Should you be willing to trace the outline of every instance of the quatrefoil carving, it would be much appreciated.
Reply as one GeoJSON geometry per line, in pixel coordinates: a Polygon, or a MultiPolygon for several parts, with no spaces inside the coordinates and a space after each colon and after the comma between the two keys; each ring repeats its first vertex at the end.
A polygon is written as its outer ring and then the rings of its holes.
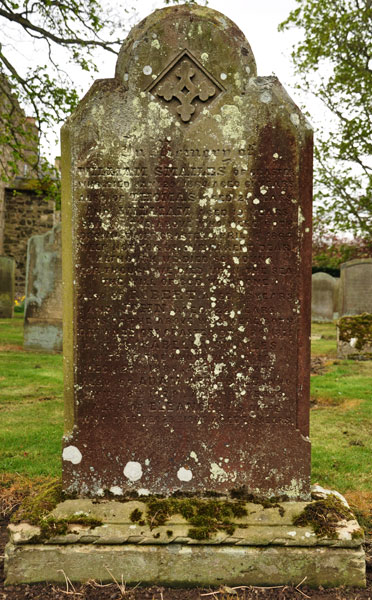
{"type": "Polygon", "coordinates": [[[181,54],[176,57],[147,89],[155,96],[163,99],[167,104],[172,112],[179,115],[183,123],[189,123],[194,118],[198,116],[204,107],[217,97],[224,89],[222,85],[206,70],[188,50],[184,50],[181,54]]]}

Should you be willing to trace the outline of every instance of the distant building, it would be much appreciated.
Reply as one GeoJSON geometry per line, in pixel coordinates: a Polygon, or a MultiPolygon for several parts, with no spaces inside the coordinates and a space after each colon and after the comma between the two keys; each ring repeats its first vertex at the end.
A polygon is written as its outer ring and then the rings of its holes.
{"type": "Polygon", "coordinates": [[[15,280],[15,291],[24,295],[25,285],[27,250],[28,239],[33,235],[44,233],[53,227],[56,221],[55,210],[55,201],[45,199],[42,194],[37,193],[38,185],[37,173],[32,167],[33,158],[37,158],[39,147],[39,133],[33,118],[25,116],[15,97],[11,93],[9,85],[4,77],[0,75],[0,181],[0,254],[15,258],[16,263],[15,280]],[[10,163],[13,159],[11,144],[3,143],[8,136],[19,139],[22,129],[27,132],[24,143],[25,149],[25,160],[15,160],[18,173],[14,177],[10,163]]]}

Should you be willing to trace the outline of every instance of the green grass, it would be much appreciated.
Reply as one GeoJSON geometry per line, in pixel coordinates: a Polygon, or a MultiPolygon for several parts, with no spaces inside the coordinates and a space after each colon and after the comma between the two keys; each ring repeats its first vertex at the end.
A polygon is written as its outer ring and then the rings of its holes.
{"type": "Polygon", "coordinates": [[[15,313],[13,319],[0,319],[0,346],[9,345],[23,346],[23,314],[15,313]]]}
{"type": "Polygon", "coordinates": [[[325,356],[336,357],[337,350],[336,335],[336,328],[335,323],[326,323],[322,324],[316,323],[312,323],[311,332],[312,339],[311,342],[311,352],[312,356],[325,356]],[[321,336],[321,339],[313,339],[319,336],[321,336]]]}
{"type": "MultiPolygon", "coordinates": [[[[311,376],[311,393],[313,406],[311,414],[312,466],[312,481],[341,492],[363,494],[364,506],[372,508],[372,471],[371,467],[372,445],[372,361],[359,362],[336,359],[336,324],[313,324],[312,335],[323,337],[312,341],[312,357],[322,357],[324,367],[320,374],[311,376]]],[[[47,475],[58,476],[61,471],[61,446],[63,411],[62,392],[62,356],[21,351],[19,347],[22,343],[22,316],[17,315],[13,320],[0,320],[0,416],[2,425],[0,431],[0,471],[7,473],[18,473],[34,478],[47,475]]]]}
{"type": "Polygon", "coordinates": [[[311,377],[311,394],[313,407],[311,411],[312,471],[312,480],[326,487],[345,493],[357,490],[370,493],[370,509],[372,509],[372,466],[371,462],[372,450],[372,361],[360,361],[336,360],[336,324],[313,324],[312,335],[323,335],[322,339],[312,341],[312,357],[325,356],[325,366],[322,372],[311,377]]]}
{"type": "Polygon", "coordinates": [[[6,347],[0,353],[0,417],[1,421],[0,436],[0,472],[18,473],[33,477],[40,475],[60,475],[62,425],[63,419],[63,407],[62,356],[32,352],[23,352],[17,347],[23,343],[23,318],[17,315],[14,319],[0,320],[0,349],[6,347]]]}

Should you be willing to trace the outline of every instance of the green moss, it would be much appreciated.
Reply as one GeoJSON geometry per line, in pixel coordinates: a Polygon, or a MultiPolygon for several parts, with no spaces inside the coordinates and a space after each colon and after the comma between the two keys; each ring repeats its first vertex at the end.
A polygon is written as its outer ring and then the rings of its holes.
{"type": "Polygon", "coordinates": [[[52,516],[49,516],[40,520],[38,524],[41,530],[41,539],[44,540],[59,535],[64,535],[67,533],[69,526],[75,524],[84,525],[90,528],[93,528],[102,525],[102,521],[98,519],[90,517],[87,515],[71,515],[70,517],[57,519],[52,516]]]}
{"type": "Polygon", "coordinates": [[[360,350],[367,345],[372,345],[372,314],[364,313],[360,315],[348,316],[343,317],[338,321],[339,337],[340,341],[349,342],[353,338],[357,339],[355,346],[356,350],[360,350]]]}
{"type": "Polygon", "coordinates": [[[358,529],[352,532],[352,539],[363,539],[364,537],[364,529],[362,528],[358,528],[358,529]]]}
{"type": "Polygon", "coordinates": [[[141,520],[142,516],[143,513],[137,508],[131,512],[129,519],[130,517],[131,522],[138,522],[141,520]]]}
{"type": "Polygon", "coordinates": [[[231,536],[235,529],[234,519],[248,515],[246,509],[242,501],[222,501],[214,499],[208,499],[194,498],[170,498],[166,499],[150,498],[147,501],[147,511],[146,518],[148,525],[152,528],[164,525],[171,516],[179,513],[191,526],[188,532],[189,537],[200,540],[204,539],[209,539],[212,534],[218,531],[224,531],[231,536]]]}
{"type": "Polygon", "coordinates": [[[337,528],[341,520],[350,520],[355,518],[352,511],[343,504],[340,499],[333,495],[329,495],[326,499],[317,501],[310,503],[305,507],[304,511],[293,520],[294,526],[311,526],[318,537],[326,537],[334,539],[337,538],[337,528]]]}
{"type": "Polygon", "coordinates": [[[62,485],[60,479],[51,481],[42,486],[36,495],[31,495],[25,498],[19,508],[12,517],[12,522],[26,521],[34,525],[39,525],[44,516],[56,507],[58,503],[63,500],[62,485]]]}

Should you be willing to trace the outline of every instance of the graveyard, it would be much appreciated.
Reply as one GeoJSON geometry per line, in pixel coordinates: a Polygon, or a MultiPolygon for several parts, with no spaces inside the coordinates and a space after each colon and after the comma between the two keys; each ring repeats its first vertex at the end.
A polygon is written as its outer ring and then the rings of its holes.
{"type": "MultiPolygon", "coordinates": [[[[63,406],[62,355],[25,351],[23,347],[23,313],[16,313],[13,319],[0,320],[0,358],[3,377],[0,383],[0,402],[2,415],[0,469],[1,517],[7,519],[11,511],[25,498],[37,496],[41,491],[58,483],[61,477],[61,440],[63,428],[63,406]],[[28,422],[27,429],[19,425],[28,422]]],[[[311,424],[310,428],[312,443],[312,482],[329,489],[335,489],[345,496],[355,512],[366,533],[367,547],[367,582],[370,582],[372,529],[372,483],[370,475],[370,459],[372,444],[370,433],[372,361],[337,360],[336,323],[312,323],[311,424]]],[[[121,596],[116,584],[112,581],[109,598],[161,599],[161,590],[143,591],[135,590],[132,596],[128,593],[134,586],[127,586],[128,595],[121,596]]],[[[257,591],[251,596],[241,589],[238,598],[279,598],[277,590],[257,591]]],[[[202,592],[171,592],[162,590],[164,600],[174,598],[197,599],[202,592]]],[[[306,581],[301,588],[309,597],[342,598],[337,591],[324,590],[319,597],[314,590],[306,589],[306,581]]],[[[102,588],[86,587],[83,591],[74,583],[76,591],[85,594],[87,598],[104,598],[102,588]]],[[[43,598],[62,598],[66,595],[53,595],[52,585],[35,586],[35,595],[43,591],[43,598]]],[[[303,598],[302,593],[291,588],[286,597],[284,590],[282,598],[303,598]]],[[[358,590],[359,598],[367,598],[371,592],[370,583],[365,591],[358,590]]],[[[19,598],[19,587],[15,585],[14,592],[7,591],[9,599],[19,598]]],[[[7,536],[3,520],[3,540],[7,536]]],[[[237,598],[226,593],[222,598],[237,598]]],[[[65,591],[66,587],[61,584],[58,589],[65,591]]]]}
{"type": "Polygon", "coordinates": [[[361,600],[371,594],[372,483],[371,478],[372,258],[361,256],[339,264],[338,277],[312,269],[313,127],[276,76],[258,75],[254,54],[244,34],[227,16],[205,6],[185,4],[156,10],[132,29],[121,47],[113,76],[96,80],[61,128],[62,224],[53,215],[40,215],[54,228],[34,230],[27,244],[27,261],[0,256],[0,361],[1,451],[0,508],[3,521],[4,597],[12,600],[25,591],[27,597],[167,598],[236,597],[246,598],[345,597],[352,589],[361,600]],[[24,297],[18,290],[23,277],[26,284],[24,297]]]}

